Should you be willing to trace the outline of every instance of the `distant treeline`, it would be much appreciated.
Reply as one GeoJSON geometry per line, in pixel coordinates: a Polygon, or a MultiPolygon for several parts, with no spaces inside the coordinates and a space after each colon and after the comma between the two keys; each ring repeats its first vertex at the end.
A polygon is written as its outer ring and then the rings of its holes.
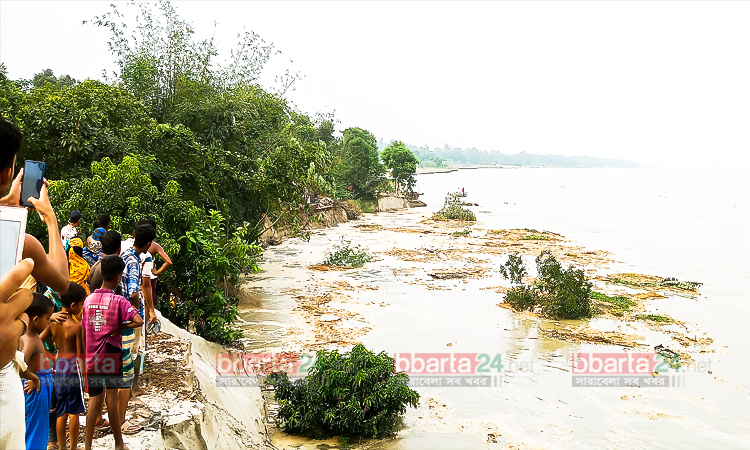
{"type": "Polygon", "coordinates": [[[501,153],[495,150],[485,151],[474,148],[463,149],[456,147],[452,147],[447,144],[442,148],[431,149],[427,146],[423,147],[407,144],[406,145],[418,159],[421,167],[441,167],[459,164],[468,164],[489,165],[493,164],[504,165],[563,167],[611,167],[626,168],[639,167],[635,162],[619,159],[612,159],[584,156],[542,155],[523,152],[516,154],[501,153]]]}

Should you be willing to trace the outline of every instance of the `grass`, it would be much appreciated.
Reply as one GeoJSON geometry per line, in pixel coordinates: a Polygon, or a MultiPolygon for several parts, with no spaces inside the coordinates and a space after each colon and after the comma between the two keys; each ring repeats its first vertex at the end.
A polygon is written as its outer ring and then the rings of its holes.
{"type": "Polygon", "coordinates": [[[646,320],[661,323],[671,323],[672,319],[668,317],[659,315],[649,314],[640,314],[632,316],[635,320],[646,320]]]}
{"type": "Polygon", "coordinates": [[[607,311],[617,316],[622,316],[624,312],[628,310],[637,303],[624,296],[610,296],[600,292],[592,291],[591,294],[591,299],[601,302],[599,306],[606,308],[607,311]]]}
{"type": "Polygon", "coordinates": [[[529,235],[521,237],[521,240],[549,240],[549,237],[544,235],[529,235]]]}
{"type": "Polygon", "coordinates": [[[451,235],[455,237],[466,237],[470,235],[471,231],[472,230],[467,229],[463,229],[465,230],[457,231],[453,232],[451,235]]]}

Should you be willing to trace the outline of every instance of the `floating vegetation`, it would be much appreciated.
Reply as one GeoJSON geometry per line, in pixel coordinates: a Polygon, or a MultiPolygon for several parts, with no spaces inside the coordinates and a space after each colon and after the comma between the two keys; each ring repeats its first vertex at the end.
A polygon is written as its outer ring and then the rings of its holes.
{"type": "Polygon", "coordinates": [[[703,284],[698,282],[682,281],[672,278],[664,278],[655,276],[632,273],[622,273],[610,275],[604,280],[610,283],[639,288],[666,289],[677,291],[686,291],[697,294],[698,288],[703,284]]]}
{"type": "Polygon", "coordinates": [[[443,208],[432,216],[432,220],[449,220],[476,221],[476,217],[472,211],[462,207],[462,202],[456,194],[448,194],[445,199],[445,202],[443,208]]]}
{"type": "Polygon", "coordinates": [[[360,249],[359,245],[352,246],[350,241],[347,240],[342,237],[340,245],[335,246],[335,250],[329,254],[327,258],[323,261],[322,265],[327,266],[350,267],[358,268],[364,266],[364,264],[373,260],[374,258],[365,251],[360,249]]]}
{"type": "Polygon", "coordinates": [[[662,323],[671,323],[674,321],[669,317],[660,315],[650,314],[637,314],[632,317],[637,320],[642,320],[655,322],[662,323]]]}
{"type": "Polygon", "coordinates": [[[525,236],[521,237],[521,240],[543,240],[545,241],[550,239],[549,236],[532,234],[525,236]]]}
{"type": "Polygon", "coordinates": [[[378,231],[383,229],[383,226],[379,224],[359,224],[354,226],[357,228],[367,231],[378,231]]]}
{"type": "Polygon", "coordinates": [[[590,296],[592,300],[594,300],[599,308],[616,316],[622,316],[624,312],[629,310],[637,303],[625,296],[610,296],[600,292],[592,291],[590,296]]]}

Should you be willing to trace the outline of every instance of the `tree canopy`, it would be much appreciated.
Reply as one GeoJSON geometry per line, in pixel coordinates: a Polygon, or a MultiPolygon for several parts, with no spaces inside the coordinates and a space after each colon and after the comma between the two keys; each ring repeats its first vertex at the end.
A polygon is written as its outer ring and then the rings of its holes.
{"type": "Polygon", "coordinates": [[[397,193],[402,185],[406,190],[410,191],[416,183],[415,175],[418,161],[412,152],[400,141],[393,142],[384,149],[381,156],[385,167],[389,169],[395,181],[397,193]]]}

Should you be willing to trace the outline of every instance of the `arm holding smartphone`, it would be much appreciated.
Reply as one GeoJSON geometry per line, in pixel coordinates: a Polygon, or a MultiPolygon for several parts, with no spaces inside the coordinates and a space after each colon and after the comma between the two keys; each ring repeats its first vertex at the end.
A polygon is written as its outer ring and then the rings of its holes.
{"type": "MultiPolygon", "coordinates": [[[[52,207],[49,201],[48,188],[49,184],[45,179],[38,199],[31,197],[26,200],[33,205],[48,228],[49,240],[49,253],[46,253],[43,247],[36,238],[26,233],[23,251],[23,258],[31,258],[34,262],[34,268],[31,274],[34,278],[61,294],[67,291],[69,283],[69,274],[67,260],[60,237],[58,223],[52,207]]],[[[9,194],[0,200],[1,205],[19,207],[22,188],[22,180],[25,170],[21,170],[12,183],[9,194]]]]}

